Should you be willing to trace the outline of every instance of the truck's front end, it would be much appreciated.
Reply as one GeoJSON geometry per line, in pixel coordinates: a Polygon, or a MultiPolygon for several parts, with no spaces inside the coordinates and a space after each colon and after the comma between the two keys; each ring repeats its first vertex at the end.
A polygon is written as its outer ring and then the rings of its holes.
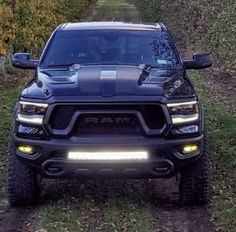
{"type": "MultiPolygon", "coordinates": [[[[144,25],[116,23],[83,23],[62,25],[54,32],[46,46],[41,58],[37,66],[37,76],[35,80],[31,81],[22,93],[21,97],[16,106],[13,138],[11,151],[20,163],[26,168],[30,169],[34,176],[39,175],[50,178],[97,178],[101,177],[110,178],[148,178],[171,177],[200,161],[206,148],[203,121],[203,109],[199,102],[192,85],[186,76],[184,65],[170,35],[162,25],[144,25]]],[[[13,204],[18,202],[19,193],[16,198],[13,192],[9,191],[13,204]]],[[[186,191],[182,186],[182,198],[186,191]]]]}

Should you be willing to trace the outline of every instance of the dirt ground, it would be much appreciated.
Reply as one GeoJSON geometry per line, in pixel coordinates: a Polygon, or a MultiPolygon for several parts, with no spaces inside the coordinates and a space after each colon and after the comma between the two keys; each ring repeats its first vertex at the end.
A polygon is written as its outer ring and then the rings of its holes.
{"type": "MultiPolygon", "coordinates": [[[[81,205],[85,198],[89,198],[93,201],[95,201],[98,208],[104,208],[110,201],[109,194],[115,194],[115,198],[121,201],[125,198],[134,201],[134,200],[139,204],[147,206],[152,211],[152,217],[149,222],[153,224],[154,231],[159,232],[211,232],[216,231],[211,218],[206,209],[202,207],[183,207],[179,206],[178,201],[177,180],[174,178],[169,180],[108,180],[97,182],[92,181],[83,183],[75,181],[74,182],[62,181],[45,181],[43,189],[41,205],[35,207],[21,208],[8,208],[6,205],[6,209],[0,222],[0,231],[4,232],[8,231],[9,232],[17,231],[22,232],[35,232],[34,221],[38,219],[35,216],[35,212],[41,207],[45,207],[50,199],[58,200],[67,197],[80,199],[78,200],[81,205]],[[80,187],[82,184],[85,190],[81,193],[80,187]],[[64,192],[66,188],[67,193],[64,192]],[[55,193],[57,197],[55,198],[55,193]]],[[[96,220],[90,220],[90,227],[87,231],[104,231],[102,230],[93,230],[99,222],[101,220],[99,215],[96,215],[96,220]]],[[[119,231],[133,231],[124,228],[119,231]]],[[[91,213],[91,218],[94,217],[91,213]]]]}

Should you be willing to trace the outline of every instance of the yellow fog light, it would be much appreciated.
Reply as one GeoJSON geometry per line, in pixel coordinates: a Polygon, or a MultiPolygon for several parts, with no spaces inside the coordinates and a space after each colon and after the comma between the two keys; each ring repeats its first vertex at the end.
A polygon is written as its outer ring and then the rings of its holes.
{"type": "Polygon", "coordinates": [[[197,152],[199,150],[199,146],[197,144],[193,144],[191,145],[184,145],[182,149],[182,153],[187,154],[197,152]]]}
{"type": "Polygon", "coordinates": [[[19,146],[18,146],[17,150],[22,153],[29,154],[29,155],[34,153],[34,150],[32,146],[21,145],[19,146]]]}

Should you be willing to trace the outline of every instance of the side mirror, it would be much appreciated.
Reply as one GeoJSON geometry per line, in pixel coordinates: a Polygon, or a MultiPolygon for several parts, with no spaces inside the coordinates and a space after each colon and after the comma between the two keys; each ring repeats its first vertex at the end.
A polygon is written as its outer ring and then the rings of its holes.
{"type": "Polygon", "coordinates": [[[213,62],[212,61],[211,55],[208,53],[201,53],[199,54],[194,54],[192,60],[184,60],[184,65],[186,69],[202,69],[206,68],[211,67],[213,62]]]}
{"type": "Polygon", "coordinates": [[[38,60],[34,60],[30,59],[30,54],[26,53],[15,53],[12,58],[12,65],[17,68],[26,69],[36,69],[38,66],[39,62],[38,60]]]}

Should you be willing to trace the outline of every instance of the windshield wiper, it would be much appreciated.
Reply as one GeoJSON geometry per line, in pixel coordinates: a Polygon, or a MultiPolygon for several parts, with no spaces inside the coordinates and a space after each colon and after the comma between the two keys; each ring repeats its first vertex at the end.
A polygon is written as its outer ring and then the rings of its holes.
{"type": "Polygon", "coordinates": [[[53,67],[57,68],[56,67],[68,68],[76,64],[72,63],[69,63],[67,64],[57,64],[47,65],[48,68],[55,68],[53,67]]]}
{"type": "Polygon", "coordinates": [[[102,62],[98,63],[86,63],[82,64],[85,66],[94,65],[115,65],[113,66],[118,65],[135,66],[139,66],[139,64],[130,63],[118,62],[102,62]]]}
{"type": "Polygon", "coordinates": [[[159,65],[145,64],[139,64],[139,68],[144,71],[149,72],[150,72],[151,69],[159,69],[162,67],[159,65]]]}

